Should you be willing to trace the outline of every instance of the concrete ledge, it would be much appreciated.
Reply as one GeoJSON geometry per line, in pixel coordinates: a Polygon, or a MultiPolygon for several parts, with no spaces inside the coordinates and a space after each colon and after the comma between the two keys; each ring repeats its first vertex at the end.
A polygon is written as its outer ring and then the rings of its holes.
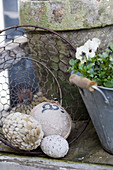
{"type": "Polygon", "coordinates": [[[3,155],[5,156],[0,156],[0,169],[5,170],[9,169],[9,166],[11,170],[23,170],[21,169],[28,170],[38,170],[36,169],[45,170],[45,169],[47,170],[51,169],[52,170],[84,170],[113,170],[113,166],[96,165],[92,164],[79,163],[67,162],[62,161],[58,160],[53,160],[49,159],[28,157],[11,156],[7,156],[3,155]]]}
{"type": "Polygon", "coordinates": [[[49,28],[53,30],[74,30],[88,28],[102,27],[108,25],[112,25],[113,23],[113,9],[112,11],[113,1],[111,0],[64,0],[66,1],[58,0],[30,0],[18,0],[19,2],[20,23],[21,24],[29,24],[38,25],[49,28]]]}

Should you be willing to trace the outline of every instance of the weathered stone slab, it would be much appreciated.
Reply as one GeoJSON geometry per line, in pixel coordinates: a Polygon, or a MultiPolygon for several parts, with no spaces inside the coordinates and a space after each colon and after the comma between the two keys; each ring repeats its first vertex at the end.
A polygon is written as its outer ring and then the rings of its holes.
{"type": "Polygon", "coordinates": [[[95,163],[100,164],[113,165],[113,155],[108,153],[108,152],[104,150],[100,142],[96,132],[92,123],[93,122],[90,122],[84,133],[80,136],[80,138],[71,145],[70,150],[66,158],[65,156],[66,161],[68,156],[68,159],[68,160],[81,162],[88,163],[95,163]]]}
{"type": "Polygon", "coordinates": [[[31,159],[31,157],[25,157],[21,156],[21,157],[15,155],[11,156],[12,155],[7,155],[1,154],[0,157],[0,167],[2,170],[6,170],[10,168],[10,169],[15,170],[23,170],[21,169],[28,170],[54,170],[52,169],[57,170],[113,170],[113,167],[109,165],[110,166],[104,165],[100,165],[84,163],[80,164],[82,163],[69,162],[71,161],[65,162],[66,161],[57,160],[45,159],[36,157],[31,159]]]}
{"type": "Polygon", "coordinates": [[[64,0],[66,1],[58,0],[19,0],[20,24],[29,24],[38,25],[49,28],[55,30],[74,30],[87,28],[102,27],[107,25],[111,25],[113,22],[113,9],[112,11],[113,1],[111,0],[64,0]]]}

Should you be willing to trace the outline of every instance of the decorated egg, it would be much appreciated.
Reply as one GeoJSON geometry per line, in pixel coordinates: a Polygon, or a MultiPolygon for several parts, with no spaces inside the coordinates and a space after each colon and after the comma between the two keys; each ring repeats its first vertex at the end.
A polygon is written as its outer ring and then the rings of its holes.
{"type": "Polygon", "coordinates": [[[7,116],[3,122],[3,128],[2,128],[4,135],[9,142],[14,146],[19,148],[23,150],[32,150],[37,148],[40,144],[44,134],[42,130],[42,128],[39,122],[32,117],[33,116],[28,115],[18,112],[14,113],[12,113],[7,116]]]}
{"type": "Polygon", "coordinates": [[[68,144],[67,140],[62,137],[58,135],[52,135],[44,137],[42,141],[40,146],[43,152],[47,155],[51,157],[58,158],[64,157],[68,152],[69,148],[69,144],[68,144]]]}
{"type": "Polygon", "coordinates": [[[30,114],[31,115],[38,121],[40,122],[42,126],[42,130],[44,131],[44,136],[55,135],[59,135],[65,138],[67,138],[69,136],[71,129],[71,122],[72,122],[70,117],[68,113],[64,110],[64,108],[59,105],[59,104],[47,102],[43,102],[34,107],[30,114]]]}

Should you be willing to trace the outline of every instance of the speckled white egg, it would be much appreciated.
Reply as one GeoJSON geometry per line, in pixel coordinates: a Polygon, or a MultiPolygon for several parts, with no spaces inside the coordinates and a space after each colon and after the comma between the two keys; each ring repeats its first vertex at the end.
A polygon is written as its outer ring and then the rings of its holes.
{"type": "Polygon", "coordinates": [[[18,112],[14,113],[12,113],[6,117],[4,121],[3,122],[3,128],[2,128],[4,135],[9,142],[14,146],[19,148],[23,150],[31,150],[35,149],[39,146],[44,135],[42,128],[39,122],[35,120],[32,116],[28,115],[18,112]]]}
{"type": "Polygon", "coordinates": [[[67,154],[69,149],[69,145],[67,141],[67,140],[62,137],[58,135],[52,135],[44,137],[42,141],[40,146],[43,152],[47,155],[54,158],[59,158],[63,157],[67,154]]]}
{"type": "Polygon", "coordinates": [[[33,109],[30,114],[31,115],[38,121],[40,122],[42,126],[42,130],[44,131],[44,136],[55,135],[59,135],[65,138],[67,138],[69,136],[71,129],[71,123],[72,123],[71,119],[69,115],[65,110],[64,108],[59,105],[55,103],[45,102],[43,102],[39,104],[35,107],[33,109]]]}

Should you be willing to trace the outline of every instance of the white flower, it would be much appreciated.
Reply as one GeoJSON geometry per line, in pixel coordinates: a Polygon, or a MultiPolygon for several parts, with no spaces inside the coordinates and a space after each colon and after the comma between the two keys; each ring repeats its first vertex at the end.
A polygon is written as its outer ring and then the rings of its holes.
{"type": "Polygon", "coordinates": [[[97,44],[97,48],[98,48],[101,42],[100,39],[96,38],[94,38],[91,40],[97,44]]]}
{"type": "Polygon", "coordinates": [[[87,59],[84,52],[85,48],[84,50],[84,46],[81,46],[77,48],[76,53],[76,58],[80,60],[82,65],[84,63],[85,63],[87,59]]]}
{"type": "Polygon", "coordinates": [[[89,57],[93,58],[95,55],[95,53],[100,44],[100,40],[96,38],[93,38],[91,42],[91,40],[88,40],[84,45],[84,53],[86,54],[87,58],[89,57]]]}
{"type": "Polygon", "coordinates": [[[92,41],[90,40],[87,41],[84,45],[77,48],[76,54],[76,58],[80,60],[82,65],[84,63],[87,61],[88,57],[92,57],[91,58],[95,56],[95,53],[100,44],[100,40],[96,38],[93,38],[92,41]]]}

